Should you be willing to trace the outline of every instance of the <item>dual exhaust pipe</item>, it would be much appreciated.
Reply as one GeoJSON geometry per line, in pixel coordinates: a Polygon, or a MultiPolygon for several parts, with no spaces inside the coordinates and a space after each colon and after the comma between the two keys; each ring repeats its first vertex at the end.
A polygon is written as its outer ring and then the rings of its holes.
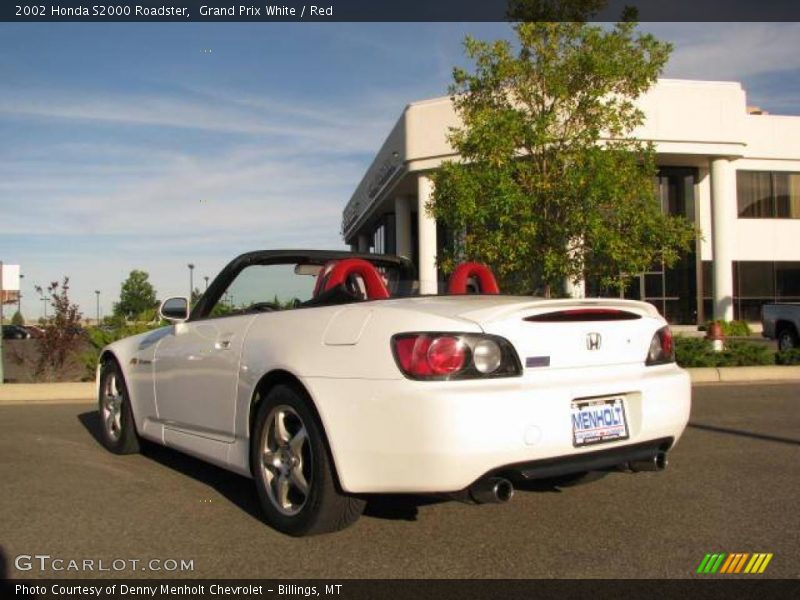
{"type": "MultiPolygon", "coordinates": [[[[477,504],[500,503],[507,503],[514,496],[514,488],[512,483],[507,479],[500,477],[488,477],[478,481],[468,488],[465,493],[455,494],[450,496],[456,499],[477,504]]],[[[633,472],[647,472],[662,471],[666,469],[668,465],[667,452],[660,451],[652,456],[645,459],[630,461],[620,466],[633,472]]]]}

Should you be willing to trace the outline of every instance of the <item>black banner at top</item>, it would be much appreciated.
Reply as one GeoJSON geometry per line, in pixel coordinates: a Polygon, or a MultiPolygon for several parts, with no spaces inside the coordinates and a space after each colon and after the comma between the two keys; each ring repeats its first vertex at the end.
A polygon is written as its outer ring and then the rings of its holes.
{"type": "MultiPolygon", "coordinates": [[[[331,22],[468,22],[520,20],[509,16],[509,0],[315,0],[315,4],[304,0],[283,0],[274,4],[260,0],[7,0],[0,3],[0,22],[105,22],[126,21],[149,22],[167,21],[178,22],[287,22],[298,21],[331,22]]],[[[630,0],[610,0],[590,19],[598,22],[619,20],[626,7],[636,8],[638,21],[693,21],[724,22],[747,21],[800,21],[800,3],[796,0],[630,0]]],[[[558,20],[570,12],[557,9],[577,0],[541,0],[550,9],[545,20],[558,20]]],[[[538,0],[530,0],[535,6],[538,0]]]]}

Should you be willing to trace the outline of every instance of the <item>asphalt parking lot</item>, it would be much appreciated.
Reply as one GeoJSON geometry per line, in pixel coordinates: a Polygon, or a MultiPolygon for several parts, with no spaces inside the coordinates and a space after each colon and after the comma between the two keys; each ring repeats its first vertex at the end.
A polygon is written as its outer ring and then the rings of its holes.
{"type": "Polygon", "coordinates": [[[706,552],[774,552],[766,573],[757,577],[800,577],[800,513],[796,510],[800,489],[800,390],[796,384],[695,386],[691,425],[670,458],[670,469],[661,473],[614,473],[590,484],[562,489],[545,484],[519,491],[509,504],[474,506],[414,497],[375,497],[357,525],[339,534],[297,540],[277,533],[261,523],[255,492],[249,480],[169,450],[148,446],[143,455],[120,457],[109,454],[96,441],[97,420],[93,405],[0,406],[0,539],[8,577],[85,577],[93,574],[15,569],[15,556],[43,554],[66,559],[193,560],[193,572],[120,571],[117,576],[227,578],[388,578],[691,577],[706,552]]]}

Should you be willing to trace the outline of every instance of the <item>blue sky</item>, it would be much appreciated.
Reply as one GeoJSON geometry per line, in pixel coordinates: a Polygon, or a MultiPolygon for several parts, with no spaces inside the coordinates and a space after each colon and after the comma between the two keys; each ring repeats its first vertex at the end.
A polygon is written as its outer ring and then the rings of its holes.
{"type": "MultiPolygon", "coordinates": [[[[287,247],[340,248],[340,212],[394,121],[409,101],[445,94],[453,64],[463,64],[461,41],[466,33],[485,38],[506,37],[511,32],[505,24],[222,24],[0,24],[0,260],[23,265],[23,314],[32,319],[42,314],[32,286],[70,275],[74,298],[88,317],[95,313],[94,289],[101,290],[102,313],[108,313],[128,272],[135,267],[147,270],[161,297],[188,292],[188,262],[195,263],[195,286],[203,288],[202,276],[213,277],[235,254],[252,249],[287,247]]],[[[776,113],[800,115],[800,24],[645,24],[645,28],[677,45],[665,76],[743,81],[750,101],[776,113]]]]}

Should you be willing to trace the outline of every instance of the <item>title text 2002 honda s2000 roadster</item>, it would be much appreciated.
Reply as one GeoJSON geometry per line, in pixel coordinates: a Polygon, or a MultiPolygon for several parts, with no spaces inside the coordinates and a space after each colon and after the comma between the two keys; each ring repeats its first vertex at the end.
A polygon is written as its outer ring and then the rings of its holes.
{"type": "Polygon", "coordinates": [[[103,350],[97,376],[104,445],[118,454],[138,451],[140,437],[168,446],[254,479],[268,524],[294,536],[338,530],[358,519],[368,493],[430,493],[456,496],[476,503],[509,500],[514,482],[623,468],[633,471],[663,469],[667,454],[685,429],[690,409],[689,376],[675,364],[672,336],[665,322],[649,303],[611,299],[559,300],[500,295],[493,274],[483,265],[467,262],[453,271],[446,294],[418,296],[411,262],[401,257],[321,251],[259,251],[237,257],[220,274],[190,312],[186,297],[164,300],[159,311],[172,325],[113,343],[103,350]]]}

